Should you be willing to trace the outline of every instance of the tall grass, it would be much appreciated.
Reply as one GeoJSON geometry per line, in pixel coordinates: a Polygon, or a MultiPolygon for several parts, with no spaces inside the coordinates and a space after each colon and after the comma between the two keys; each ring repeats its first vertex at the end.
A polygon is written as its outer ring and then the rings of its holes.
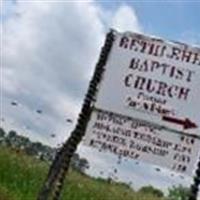
{"type": "MultiPolygon", "coordinates": [[[[45,178],[48,171],[48,164],[26,155],[22,153],[11,150],[7,148],[0,147],[0,200],[35,200],[45,178]]],[[[109,183],[105,181],[91,178],[87,176],[73,170],[70,170],[67,177],[62,195],[62,200],[162,200],[151,195],[143,194],[135,192],[127,186],[123,184],[115,183],[109,183]]]]}

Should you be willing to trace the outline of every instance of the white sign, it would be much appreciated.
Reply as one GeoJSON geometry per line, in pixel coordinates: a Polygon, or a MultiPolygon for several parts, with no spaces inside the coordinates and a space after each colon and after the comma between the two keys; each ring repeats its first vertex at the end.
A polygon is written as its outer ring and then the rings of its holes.
{"type": "Polygon", "coordinates": [[[148,161],[147,162],[166,167],[175,171],[191,175],[198,157],[198,152],[200,148],[200,49],[173,42],[166,42],[159,39],[152,38],[138,34],[130,33],[121,34],[116,32],[114,42],[106,64],[105,69],[94,104],[94,110],[88,125],[86,133],[85,144],[97,148],[107,150],[115,154],[138,160],[148,161]]]}
{"type": "Polygon", "coordinates": [[[116,38],[107,62],[103,79],[100,85],[95,106],[97,108],[110,111],[132,117],[153,122],[172,129],[190,134],[200,134],[200,53],[200,49],[189,47],[183,44],[169,42],[165,42],[159,39],[156,39],[133,33],[123,33],[125,34],[116,33],[116,38]]]}
{"type": "Polygon", "coordinates": [[[85,138],[84,143],[88,146],[96,148],[102,151],[108,151],[120,156],[126,157],[132,159],[146,161],[150,163],[164,167],[183,174],[192,175],[193,171],[195,168],[196,160],[198,155],[200,144],[200,140],[193,137],[194,136],[176,134],[159,129],[159,128],[146,123],[141,122],[125,116],[118,115],[113,113],[97,110],[93,111],[92,116],[87,128],[87,134],[85,138]]]}

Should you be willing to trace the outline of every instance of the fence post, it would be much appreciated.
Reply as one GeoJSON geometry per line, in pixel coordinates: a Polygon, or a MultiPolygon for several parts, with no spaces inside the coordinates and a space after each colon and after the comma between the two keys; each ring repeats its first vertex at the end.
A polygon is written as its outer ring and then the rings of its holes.
{"type": "Polygon", "coordinates": [[[191,185],[190,192],[189,200],[197,200],[198,193],[200,184],[200,157],[199,160],[197,167],[197,170],[196,170],[193,184],[191,185]]]}
{"type": "Polygon", "coordinates": [[[51,199],[56,200],[60,199],[60,196],[66,174],[68,171],[71,158],[76,150],[78,145],[81,141],[85,133],[86,127],[91,114],[94,100],[97,91],[97,87],[102,79],[102,75],[104,71],[104,66],[105,66],[114,41],[114,32],[112,29],[107,35],[104,45],[101,51],[100,57],[98,61],[92,78],[90,82],[88,90],[83,103],[82,109],[79,115],[76,127],[72,132],[68,140],[64,144],[60,150],[57,154],[49,170],[47,177],[43,186],[38,196],[37,200],[47,200],[51,199]]]}

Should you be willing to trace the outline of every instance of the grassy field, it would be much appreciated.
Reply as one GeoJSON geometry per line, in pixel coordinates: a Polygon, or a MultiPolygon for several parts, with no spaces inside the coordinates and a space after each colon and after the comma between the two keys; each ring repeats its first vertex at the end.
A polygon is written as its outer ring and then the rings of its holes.
{"type": "MultiPolygon", "coordinates": [[[[17,153],[14,151],[6,148],[0,147],[0,200],[36,200],[37,195],[40,188],[47,173],[48,169],[48,165],[45,163],[26,155],[22,153],[17,153]]],[[[133,191],[127,186],[123,184],[111,183],[98,179],[94,179],[74,171],[71,169],[67,178],[62,196],[62,200],[162,200],[157,198],[150,195],[141,194],[133,191]]]]}

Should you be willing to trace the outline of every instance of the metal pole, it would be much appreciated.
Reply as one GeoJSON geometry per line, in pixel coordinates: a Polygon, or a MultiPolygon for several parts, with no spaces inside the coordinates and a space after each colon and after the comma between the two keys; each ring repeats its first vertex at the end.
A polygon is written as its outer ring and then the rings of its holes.
{"type": "Polygon", "coordinates": [[[197,166],[197,170],[196,170],[193,184],[191,185],[190,192],[189,200],[197,200],[198,193],[200,184],[200,159],[197,166]]]}
{"type": "Polygon", "coordinates": [[[101,51],[100,57],[96,65],[95,71],[91,80],[89,86],[87,93],[84,100],[83,106],[78,118],[77,124],[74,130],[69,138],[65,143],[61,149],[57,154],[51,166],[46,180],[38,196],[37,200],[47,200],[51,199],[56,200],[60,199],[60,196],[66,174],[68,171],[71,158],[76,150],[83,137],[84,136],[88,121],[90,117],[97,90],[97,87],[102,79],[102,75],[104,71],[104,65],[105,67],[110,52],[114,41],[114,33],[112,29],[107,35],[104,45],[101,51]]]}
{"type": "Polygon", "coordinates": [[[191,186],[190,191],[190,195],[189,200],[197,200],[198,193],[199,189],[200,181],[200,160],[199,160],[196,172],[194,173],[196,173],[194,178],[194,182],[191,186]]]}

